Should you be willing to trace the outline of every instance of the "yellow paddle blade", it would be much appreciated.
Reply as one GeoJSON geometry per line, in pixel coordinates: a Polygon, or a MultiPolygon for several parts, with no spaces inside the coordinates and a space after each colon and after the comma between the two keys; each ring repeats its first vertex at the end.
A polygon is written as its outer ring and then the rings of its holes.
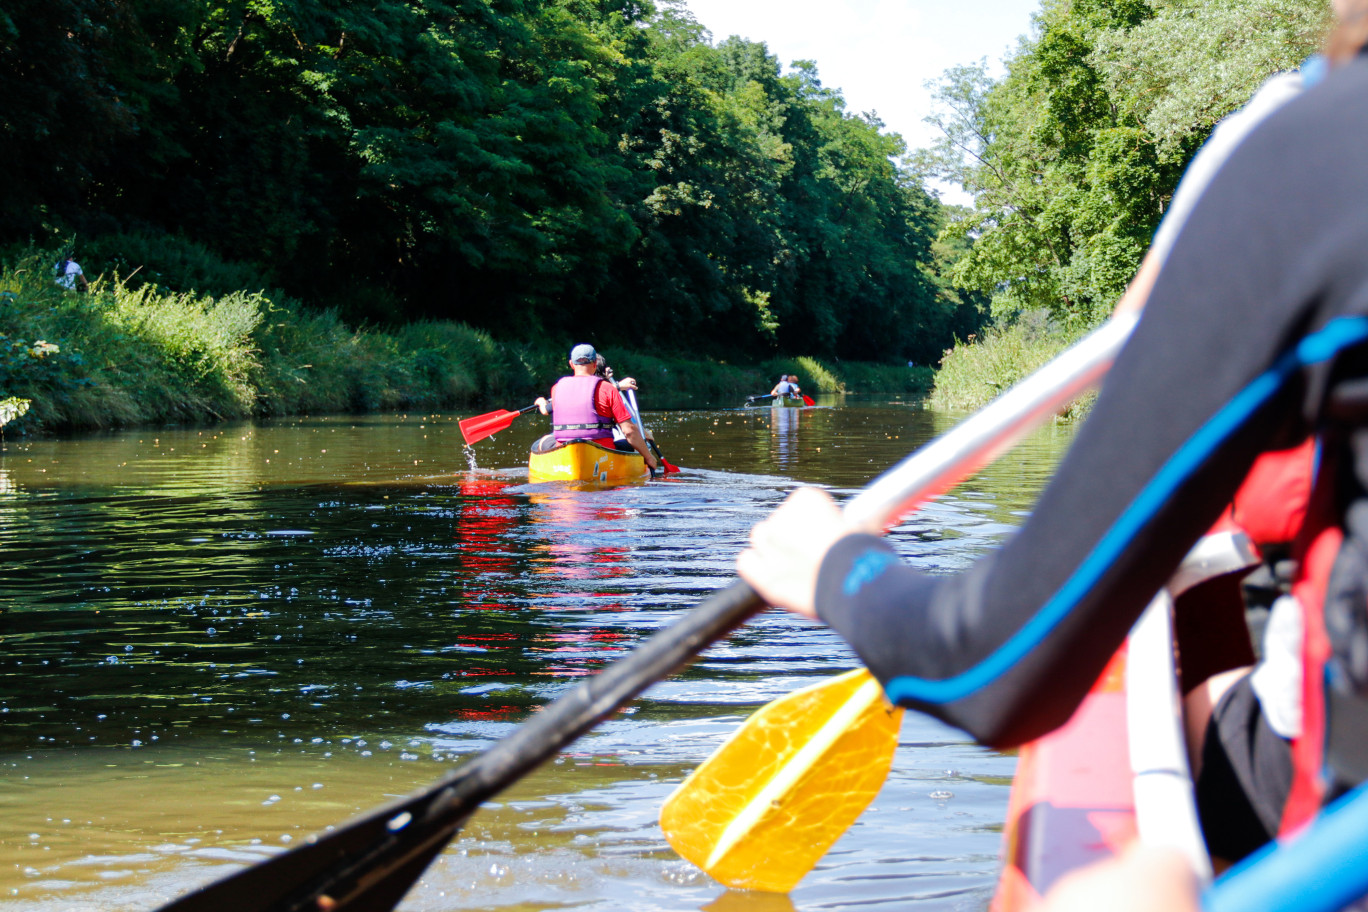
{"type": "Polygon", "coordinates": [[[784,893],[792,889],[868,806],[886,779],[896,748],[902,710],[889,705],[879,684],[867,671],[857,670],[796,691],[761,708],[679,786],[662,807],[660,822],[668,841],[680,855],[728,887],[784,893]]]}

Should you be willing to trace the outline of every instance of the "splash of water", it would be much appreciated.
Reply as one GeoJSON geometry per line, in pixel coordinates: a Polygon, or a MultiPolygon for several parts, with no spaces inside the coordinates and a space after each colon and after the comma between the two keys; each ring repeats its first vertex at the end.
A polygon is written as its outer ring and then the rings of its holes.
{"type": "Polygon", "coordinates": [[[463,450],[468,462],[468,466],[471,471],[478,469],[475,450],[468,444],[463,446],[463,450]]]}

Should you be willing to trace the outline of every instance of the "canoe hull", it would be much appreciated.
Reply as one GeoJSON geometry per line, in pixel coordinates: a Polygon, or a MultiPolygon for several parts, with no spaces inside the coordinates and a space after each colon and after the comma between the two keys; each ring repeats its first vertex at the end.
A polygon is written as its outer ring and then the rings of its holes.
{"type": "Polygon", "coordinates": [[[634,452],[625,452],[600,446],[593,443],[583,442],[569,444],[547,452],[531,452],[529,458],[529,480],[533,482],[560,481],[578,481],[610,483],[636,480],[648,476],[648,471],[643,457],[634,452]]]}
{"type": "Polygon", "coordinates": [[[1136,838],[1136,822],[1128,748],[1125,683],[1126,646],[1122,647],[1066,725],[1021,748],[1004,830],[1004,866],[990,912],[1031,912],[1041,905],[1041,898],[1062,876],[1085,865],[1115,855],[1136,838]]]}
{"type": "Polygon", "coordinates": [[[772,408],[802,408],[805,404],[801,398],[775,397],[772,401],[772,408]]]}

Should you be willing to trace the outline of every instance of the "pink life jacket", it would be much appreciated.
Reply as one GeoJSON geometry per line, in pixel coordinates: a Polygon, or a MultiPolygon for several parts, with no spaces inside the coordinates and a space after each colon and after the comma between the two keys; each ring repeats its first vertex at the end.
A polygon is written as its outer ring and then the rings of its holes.
{"type": "Polygon", "coordinates": [[[615,423],[612,418],[599,415],[594,407],[598,385],[603,382],[602,378],[591,376],[568,376],[560,379],[552,389],[552,417],[554,438],[559,442],[611,439],[611,433],[615,423]]]}

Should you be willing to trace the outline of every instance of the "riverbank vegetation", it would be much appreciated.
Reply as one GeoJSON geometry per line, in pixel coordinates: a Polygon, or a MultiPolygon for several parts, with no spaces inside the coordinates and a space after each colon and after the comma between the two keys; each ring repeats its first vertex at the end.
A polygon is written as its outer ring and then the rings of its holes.
{"type": "MultiPolygon", "coordinates": [[[[51,281],[51,254],[35,252],[0,270],[0,391],[0,426],[10,423],[10,432],[48,432],[146,424],[203,423],[262,416],[386,409],[433,409],[527,404],[565,370],[565,350],[556,343],[502,344],[483,331],[452,321],[411,321],[389,329],[348,327],[334,312],[313,312],[281,292],[184,293],[98,277],[85,294],[62,290],[51,281]]],[[[810,358],[768,360],[743,366],[622,349],[609,351],[620,376],[635,375],[642,385],[643,401],[653,408],[740,402],[748,395],[767,392],[780,372],[796,372],[808,391],[925,392],[931,372],[852,362],[825,362],[810,358]]],[[[218,268],[206,251],[187,248],[179,268],[197,273],[202,284],[238,283],[237,267],[218,268]]]]}
{"type": "Polygon", "coordinates": [[[1329,22],[1329,4],[1317,0],[1044,0],[1031,32],[1009,58],[1002,78],[990,78],[983,64],[949,69],[937,88],[939,125],[944,139],[921,155],[922,172],[960,184],[974,197],[973,209],[957,212],[942,234],[942,243],[969,238],[947,271],[952,281],[988,297],[998,331],[978,334],[984,345],[956,346],[937,378],[937,400],[972,408],[986,393],[1007,386],[1024,363],[1037,363],[1107,317],[1138,267],[1185,166],[1220,119],[1244,104],[1271,74],[1296,67],[1317,49],[1329,22]],[[1028,326],[1013,327],[1025,314],[1028,326]]]}
{"type": "MultiPolygon", "coordinates": [[[[926,402],[932,408],[954,411],[967,411],[980,408],[1032,373],[1066,348],[1072,341],[1072,335],[1052,325],[1041,310],[1014,321],[990,326],[978,337],[971,337],[945,353],[934,376],[934,387],[926,402]]],[[[1088,393],[1060,412],[1058,417],[1065,422],[1084,415],[1095,396],[1088,393]]]]}
{"type": "MultiPolygon", "coordinates": [[[[495,396],[522,383],[542,339],[561,349],[578,340],[667,359],[754,365],[790,352],[833,362],[932,363],[945,346],[979,328],[987,297],[955,288],[936,236],[948,216],[902,161],[907,149],[872,115],[852,113],[809,61],[784,69],[763,44],[732,38],[717,42],[674,0],[508,0],[348,3],[312,0],[227,5],[196,0],[147,5],[81,0],[9,4],[0,19],[0,160],[6,162],[7,192],[0,195],[0,251],[12,272],[29,249],[52,250],[71,242],[86,274],[105,276],[101,296],[121,331],[152,309],[182,331],[217,331],[253,341],[255,364],[222,365],[222,390],[186,389],[185,402],[141,392],[106,416],[264,413],[308,407],[299,390],[325,371],[323,356],[274,366],[270,352],[354,347],[338,371],[359,380],[329,388],[337,406],[362,407],[428,399],[443,362],[474,357],[475,369],[447,375],[446,401],[495,396]]],[[[200,376],[180,367],[148,380],[149,389],[200,376]]],[[[56,341],[64,358],[95,359],[71,338],[56,341]]],[[[216,339],[191,345],[199,364],[221,349],[216,339]]],[[[74,403],[85,393],[71,390],[72,422],[96,419],[74,403]]],[[[0,321],[7,337],[29,339],[30,329],[0,321]]]]}

